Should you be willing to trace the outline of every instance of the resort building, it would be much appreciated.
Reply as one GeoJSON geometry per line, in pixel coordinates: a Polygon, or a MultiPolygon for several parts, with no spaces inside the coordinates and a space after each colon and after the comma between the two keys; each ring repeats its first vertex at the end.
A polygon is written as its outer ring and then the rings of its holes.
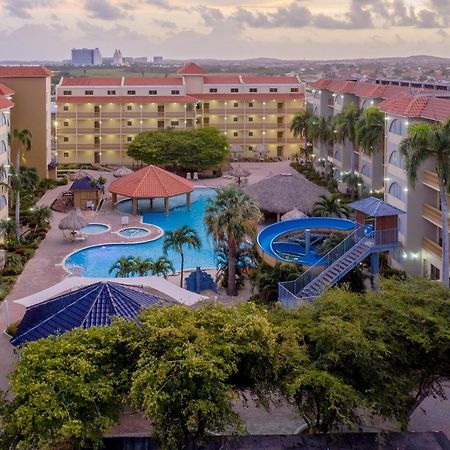
{"type": "Polygon", "coordinates": [[[313,148],[317,159],[326,158],[336,166],[335,177],[339,179],[343,173],[352,170],[361,176],[369,190],[383,190],[385,200],[407,213],[399,216],[399,240],[402,248],[391,258],[394,265],[414,275],[421,275],[437,280],[441,279],[442,265],[442,222],[440,208],[438,178],[434,168],[434,162],[429,160],[421,167],[416,185],[410,187],[405,170],[405,163],[399,151],[399,145],[407,135],[408,126],[413,123],[422,121],[431,122],[444,122],[450,119],[450,86],[446,85],[389,80],[362,81],[322,79],[308,86],[307,107],[318,116],[331,116],[340,112],[345,104],[352,102],[362,109],[375,104],[385,115],[385,140],[384,151],[370,156],[362,154],[349,143],[344,146],[337,144],[330,145],[324,148],[315,143],[313,148]]]}
{"type": "Polygon", "coordinates": [[[262,159],[269,157],[288,159],[299,150],[300,141],[290,133],[290,124],[294,115],[304,108],[304,85],[296,76],[209,75],[201,66],[191,63],[183,67],[176,76],[147,78],[62,78],[56,89],[58,110],[57,115],[57,153],[59,163],[130,164],[134,163],[126,154],[128,145],[136,135],[143,131],[171,129],[185,129],[201,127],[216,127],[222,130],[241,157],[256,157],[262,159]]]}
{"type": "MultiPolygon", "coordinates": [[[[0,166],[2,169],[0,173],[0,180],[4,183],[7,179],[7,172],[9,164],[9,143],[8,136],[10,132],[10,113],[11,109],[14,105],[10,97],[14,94],[14,91],[4,84],[0,84],[0,166]]],[[[3,188],[0,194],[0,221],[8,217],[8,192],[3,188]]]]}
{"type": "MultiPolygon", "coordinates": [[[[48,177],[48,166],[51,161],[51,112],[50,107],[51,79],[52,73],[44,67],[40,66],[0,66],[0,82],[14,91],[14,107],[11,111],[11,117],[10,124],[11,130],[18,129],[29,129],[32,134],[32,150],[27,152],[26,160],[22,162],[25,166],[35,168],[40,176],[44,178],[48,177]]],[[[15,162],[15,155],[11,154],[11,160],[15,162]]]]}

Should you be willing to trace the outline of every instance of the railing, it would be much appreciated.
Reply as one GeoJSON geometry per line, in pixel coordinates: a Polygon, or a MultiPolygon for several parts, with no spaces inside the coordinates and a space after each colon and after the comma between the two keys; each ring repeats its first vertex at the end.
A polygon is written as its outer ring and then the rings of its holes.
{"type": "Polygon", "coordinates": [[[345,253],[353,247],[354,245],[365,237],[364,230],[364,226],[360,226],[351,233],[335,247],[327,253],[305,272],[295,280],[286,282],[279,283],[279,300],[283,303],[284,298],[292,299],[292,297],[298,300],[298,294],[312,281],[327,267],[336,261],[345,253]],[[287,290],[290,295],[285,294],[287,290]]]}

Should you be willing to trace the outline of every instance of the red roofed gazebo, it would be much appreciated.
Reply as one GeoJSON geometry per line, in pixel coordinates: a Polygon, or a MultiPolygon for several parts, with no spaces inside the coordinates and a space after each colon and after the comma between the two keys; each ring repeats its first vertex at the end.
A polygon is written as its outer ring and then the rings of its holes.
{"type": "Polygon", "coordinates": [[[132,212],[134,216],[137,214],[138,199],[150,199],[151,205],[154,198],[163,198],[166,215],[169,211],[169,198],[177,196],[182,194],[186,194],[186,202],[189,209],[190,205],[190,195],[194,188],[194,186],[192,182],[154,165],[149,165],[131,174],[114,181],[110,184],[109,191],[111,192],[113,205],[117,202],[117,195],[125,196],[132,199],[132,212]]]}

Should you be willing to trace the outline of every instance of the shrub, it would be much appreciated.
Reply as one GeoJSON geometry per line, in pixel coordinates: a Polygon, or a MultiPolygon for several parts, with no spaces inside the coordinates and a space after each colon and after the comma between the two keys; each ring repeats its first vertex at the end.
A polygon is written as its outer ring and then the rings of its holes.
{"type": "Polygon", "coordinates": [[[10,323],[6,329],[6,333],[13,337],[14,337],[17,332],[20,322],[21,321],[15,321],[17,322],[10,323]]]}
{"type": "Polygon", "coordinates": [[[63,186],[68,184],[68,180],[67,177],[64,177],[57,180],[57,185],[59,186],[63,186]]]}

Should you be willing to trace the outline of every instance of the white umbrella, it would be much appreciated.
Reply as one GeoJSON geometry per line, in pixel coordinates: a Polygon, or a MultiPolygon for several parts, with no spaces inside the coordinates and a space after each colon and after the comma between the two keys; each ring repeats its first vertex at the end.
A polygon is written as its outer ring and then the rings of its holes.
{"type": "Polygon", "coordinates": [[[281,216],[281,221],[303,218],[307,217],[307,215],[301,211],[296,208],[295,208],[281,216]]]}
{"type": "Polygon", "coordinates": [[[244,151],[244,149],[238,144],[232,144],[231,149],[231,153],[236,154],[243,153],[244,151]]]}
{"type": "Polygon", "coordinates": [[[123,166],[119,168],[113,173],[114,177],[121,177],[129,175],[133,173],[134,172],[130,169],[124,166],[123,166]]]}

